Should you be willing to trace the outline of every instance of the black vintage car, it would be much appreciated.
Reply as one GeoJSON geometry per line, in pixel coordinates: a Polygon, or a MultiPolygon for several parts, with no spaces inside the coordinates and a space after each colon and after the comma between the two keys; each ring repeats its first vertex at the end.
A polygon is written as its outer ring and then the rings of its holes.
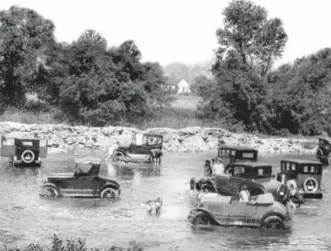
{"type": "Polygon", "coordinates": [[[163,139],[163,135],[150,133],[134,133],[133,135],[131,144],[128,146],[121,146],[117,149],[115,151],[113,155],[113,161],[116,162],[123,160],[126,162],[143,162],[152,163],[153,151],[157,151],[157,157],[161,158],[162,154],[163,139]]]}
{"type": "Polygon", "coordinates": [[[114,180],[114,179],[100,175],[99,172],[101,165],[103,165],[100,158],[83,158],[75,161],[73,168],[75,172],[69,173],[54,173],[47,178],[44,182],[42,186],[42,190],[40,195],[50,197],[56,197],[60,196],[71,197],[88,197],[111,198],[118,198],[121,191],[119,183],[114,180]]]}
{"type": "Polygon", "coordinates": [[[302,193],[304,198],[312,198],[319,199],[323,198],[323,190],[321,181],[322,179],[323,165],[320,163],[315,161],[299,159],[285,159],[281,161],[281,171],[277,175],[277,180],[282,182],[286,182],[288,187],[299,191],[302,193]]]}
{"type": "MultiPolygon", "coordinates": [[[[230,163],[233,163],[237,161],[257,161],[258,157],[258,152],[256,149],[248,147],[236,146],[224,145],[220,145],[218,149],[218,153],[216,158],[218,157],[223,159],[223,163],[225,167],[225,170],[227,170],[230,163]]],[[[212,168],[212,161],[210,160],[206,160],[205,163],[204,168],[204,172],[206,176],[210,176],[209,172],[212,168]]]]}
{"type": "Polygon", "coordinates": [[[260,162],[244,161],[230,163],[228,166],[228,173],[223,175],[218,175],[214,178],[204,178],[201,180],[196,181],[191,179],[190,185],[192,190],[204,190],[206,189],[210,192],[214,192],[228,196],[236,196],[239,192],[240,187],[246,185],[251,195],[254,196],[261,194],[269,193],[273,194],[275,200],[285,204],[290,200],[287,185],[274,179],[274,175],[272,175],[272,166],[269,164],[260,162]]]}
{"type": "Polygon", "coordinates": [[[317,151],[316,156],[317,159],[323,164],[327,165],[331,165],[331,145],[328,140],[321,138],[319,138],[319,142],[317,151]]]}
{"type": "Polygon", "coordinates": [[[9,158],[11,163],[15,166],[23,165],[26,166],[41,166],[41,158],[46,158],[47,154],[47,140],[38,138],[17,138],[1,136],[1,156],[9,158]]]}

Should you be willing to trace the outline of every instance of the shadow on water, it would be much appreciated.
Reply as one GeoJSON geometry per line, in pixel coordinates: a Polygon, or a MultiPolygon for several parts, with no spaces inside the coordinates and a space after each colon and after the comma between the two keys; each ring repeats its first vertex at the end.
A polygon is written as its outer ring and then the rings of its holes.
{"type": "MultiPolygon", "coordinates": [[[[194,176],[199,176],[203,174],[202,166],[205,159],[214,157],[215,151],[206,153],[166,154],[160,166],[149,164],[128,165],[123,167],[108,165],[108,168],[101,170],[101,174],[115,177],[121,185],[122,191],[121,196],[118,200],[112,201],[97,199],[78,199],[70,198],[50,199],[42,198],[38,194],[42,179],[46,178],[51,172],[66,172],[73,171],[74,158],[82,157],[64,154],[50,155],[40,168],[14,168],[9,164],[7,159],[0,159],[0,195],[2,199],[0,206],[0,241],[7,239],[8,243],[27,244],[31,242],[48,243],[53,233],[59,233],[61,237],[85,237],[91,247],[106,247],[111,244],[122,245],[132,240],[136,240],[146,246],[148,250],[167,250],[172,246],[178,246],[178,250],[291,250],[326,250],[330,248],[331,238],[329,234],[331,230],[331,210],[330,193],[326,194],[322,201],[309,201],[296,211],[291,231],[275,231],[240,228],[224,228],[218,227],[211,230],[193,230],[186,219],[194,204],[189,196],[189,179],[194,176]],[[149,215],[141,202],[155,199],[160,196],[164,200],[160,215],[149,215]]],[[[280,159],[292,156],[262,156],[260,160],[271,162],[275,167],[275,173],[279,167],[280,159]]],[[[331,175],[326,167],[323,179],[326,190],[331,190],[331,175]]],[[[103,153],[92,151],[90,155],[104,157],[103,153]]],[[[314,159],[314,156],[298,156],[298,158],[314,159]]],[[[82,154],[87,157],[88,152],[82,154]]]]}

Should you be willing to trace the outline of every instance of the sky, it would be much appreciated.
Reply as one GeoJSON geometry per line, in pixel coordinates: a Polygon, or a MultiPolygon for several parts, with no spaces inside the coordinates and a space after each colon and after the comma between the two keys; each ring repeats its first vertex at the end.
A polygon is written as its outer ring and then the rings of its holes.
{"type": "MultiPolygon", "coordinates": [[[[126,40],[131,39],[135,41],[143,56],[142,60],[158,62],[164,65],[174,62],[181,62],[187,64],[195,64],[210,60],[213,56],[213,50],[217,48],[216,30],[222,26],[222,11],[228,4],[230,0],[96,0],[92,1],[80,0],[57,1],[53,0],[0,0],[0,10],[7,9],[12,5],[17,5],[33,9],[46,18],[51,19],[56,27],[55,36],[58,41],[70,42],[77,39],[82,32],[87,29],[94,29],[107,39],[109,46],[117,46],[126,40]]],[[[255,3],[266,8],[270,17],[279,17],[283,22],[284,28],[289,37],[283,57],[276,64],[291,62],[297,58],[313,53],[325,47],[331,47],[331,32],[330,28],[331,20],[331,0],[254,0],[255,3]]]]}

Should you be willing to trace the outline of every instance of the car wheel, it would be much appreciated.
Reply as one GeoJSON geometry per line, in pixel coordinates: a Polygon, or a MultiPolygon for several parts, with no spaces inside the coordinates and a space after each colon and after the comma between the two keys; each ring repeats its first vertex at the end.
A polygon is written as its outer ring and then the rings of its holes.
{"type": "Polygon", "coordinates": [[[21,157],[22,161],[26,164],[28,164],[32,163],[35,159],[35,154],[32,150],[26,149],[28,150],[24,150],[21,155],[21,157]]]}
{"type": "Polygon", "coordinates": [[[57,189],[51,186],[44,186],[42,190],[41,196],[50,197],[58,197],[59,195],[59,193],[57,189]]]}
{"type": "Polygon", "coordinates": [[[260,195],[265,193],[260,189],[253,189],[250,193],[251,196],[255,196],[260,195]]]}
{"type": "Polygon", "coordinates": [[[118,197],[117,193],[118,194],[116,190],[112,188],[106,188],[104,189],[103,189],[100,195],[100,199],[101,198],[116,199],[118,197]]]}
{"type": "Polygon", "coordinates": [[[198,212],[192,219],[191,221],[192,225],[201,225],[205,226],[210,224],[211,222],[211,218],[207,213],[203,212],[198,212]]]}
{"type": "Polygon", "coordinates": [[[263,226],[264,228],[273,229],[281,229],[285,228],[285,226],[283,220],[278,216],[270,216],[266,218],[263,222],[263,226]]]}

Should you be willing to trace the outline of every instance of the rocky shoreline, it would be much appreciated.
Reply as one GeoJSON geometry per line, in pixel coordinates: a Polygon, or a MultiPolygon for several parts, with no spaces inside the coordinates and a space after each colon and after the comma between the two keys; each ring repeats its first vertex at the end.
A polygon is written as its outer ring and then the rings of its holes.
{"type": "Polygon", "coordinates": [[[100,127],[70,126],[62,124],[26,124],[10,122],[0,122],[0,133],[2,136],[17,137],[38,137],[48,139],[49,153],[66,152],[75,147],[82,148],[94,148],[104,150],[111,144],[119,140],[121,144],[130,144],[132,132],[146,132],[159,133],[164,136],[163,150],[170,152],[196,152],[216,150],[219,142],[222,141],[226,144],[253,147],[263,154],[314,154],[316,150],[318,142],[318,138],[278,138],[274,137],[266,138],[261,138],[252,134],[242,134],[232,133],[226,130],[219,128],[212,128],[190,127],[177,130],[166,128],[153,128],[142,131],[135,128],[127,127],[100,127]]]}

